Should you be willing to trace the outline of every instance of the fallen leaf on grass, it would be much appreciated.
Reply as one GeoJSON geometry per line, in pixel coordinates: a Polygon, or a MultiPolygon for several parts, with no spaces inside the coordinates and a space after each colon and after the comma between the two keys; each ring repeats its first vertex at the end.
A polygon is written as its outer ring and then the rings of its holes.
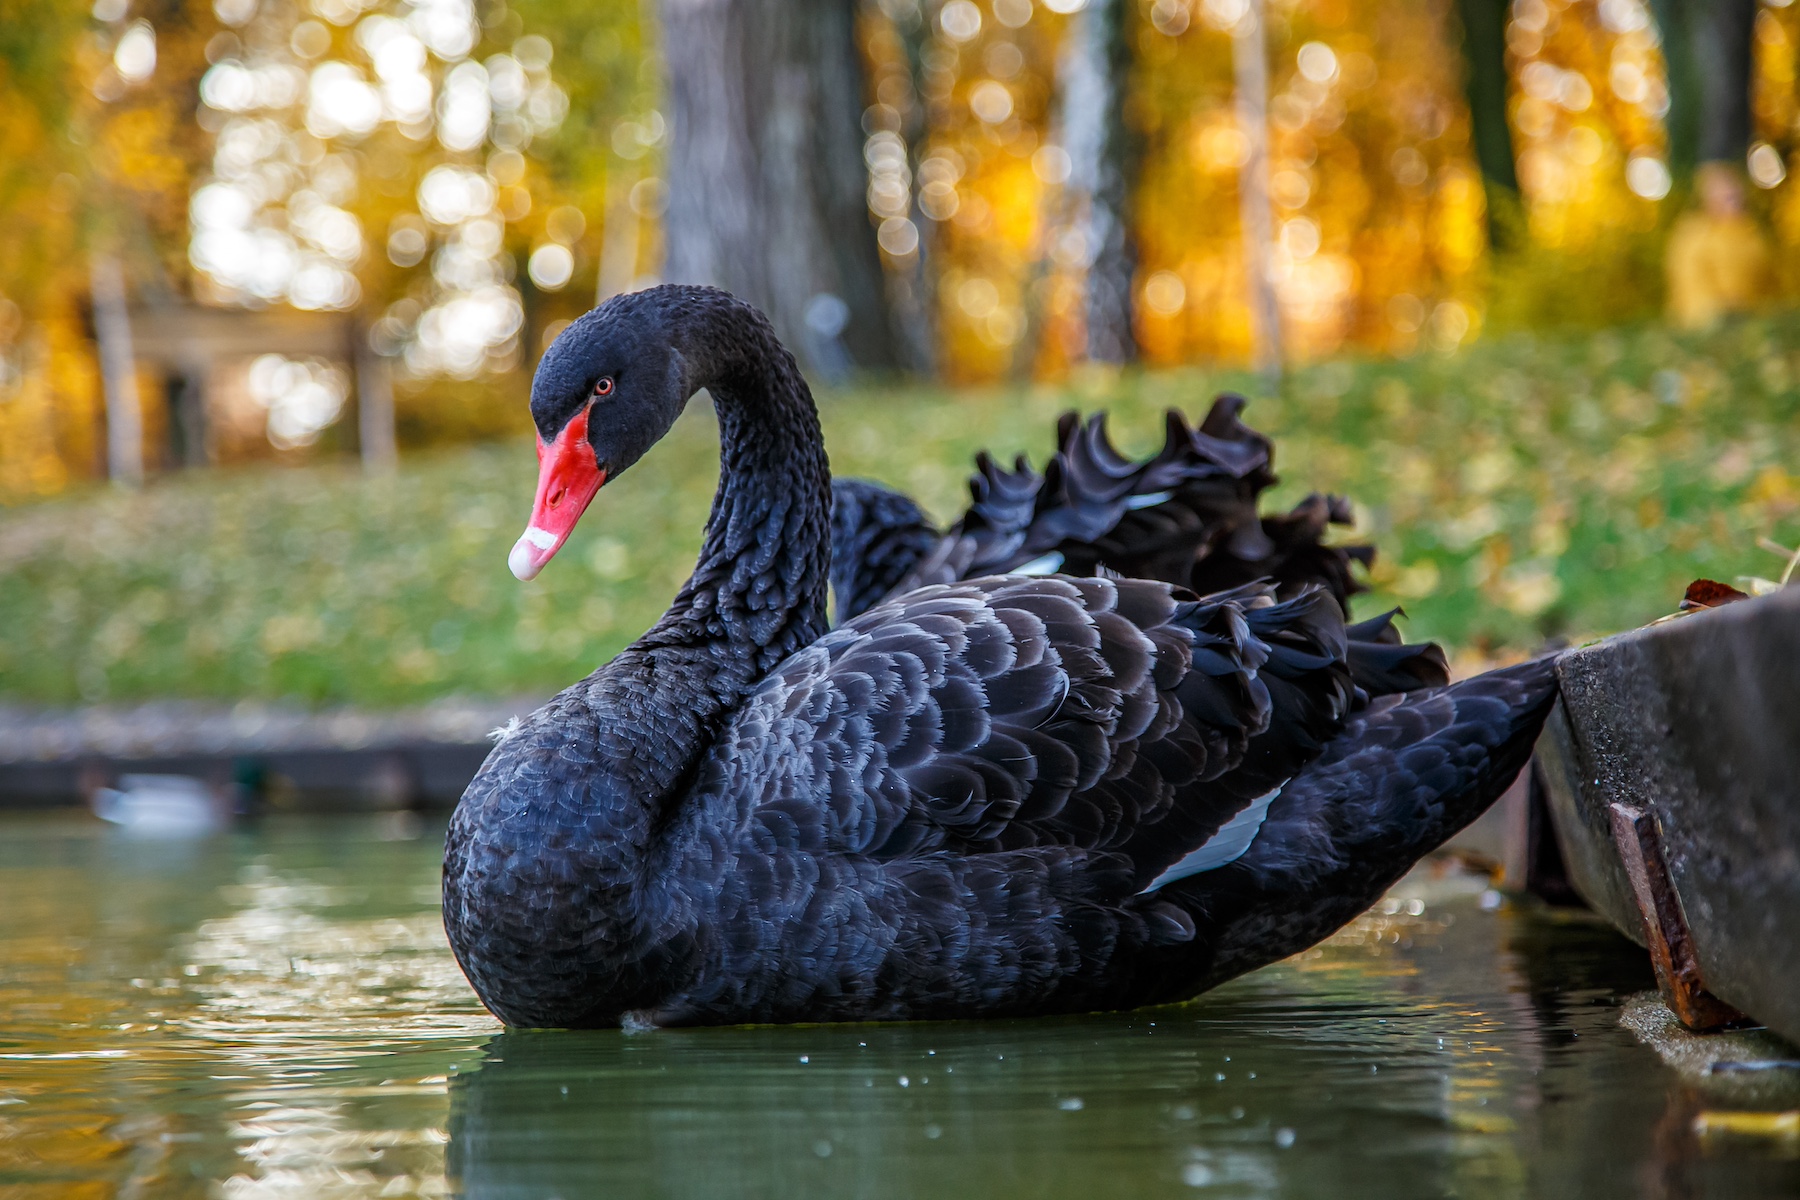
{"type": "Polygon", "coordinates": [[[1682,612],[1716,607],[1724,604],[1749,599],[1749,594],[1727,584],[1708,579],[1697,579],[1689,585],[1679,607],[1682,612]]]}

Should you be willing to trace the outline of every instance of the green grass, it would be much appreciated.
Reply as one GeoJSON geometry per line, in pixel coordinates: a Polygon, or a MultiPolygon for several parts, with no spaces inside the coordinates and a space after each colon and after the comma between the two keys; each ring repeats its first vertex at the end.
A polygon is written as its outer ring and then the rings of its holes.
{"type": "MultiPolygon", "coordinates": [[[[348,465],[212,472],[162,480],[135,496],[95,490],[0,513],[0,699],[56,703],[176,696],[394,705],[454,694],[546,693],[593,669],[653,621],[689,570],[716,476],[715,427],[699,404],[664,443],[599,497],[568,547],[534,585],[517,584],[504,560],[527,515],[536,466],[524,441],[414,454],[394,479],[366,480],[348,465]]],[[[1690,578],[1778,573],[1781,563],[1755,540],[1800,541],[1800,325],[1783,315],[1690,337],[1651,327],[1562,339],[1519,336],[1482,343],[1455,357],[1332,362],[1293,372],[1281,395],[1254,400],[1247,419],[1277,437],[1281,504],[1316,488],[1350,494],[1381,556],[1363,611],[1402,602],[1412,615],[1407,630],[1474,656],[1628,628],[1673,608],[1690,578]]],[[[1041,455],[1062,408],[1111,409],[1116,440],[1140,453],[1160,439],[1159,410],[1172,404],[1198,414],[1219,387],[1250,387],[1239,374],[1196,371],[1085,377],[1069,385],[951,393],[920,388],[860,391],[823,397],[824,423],[835,468],[904,486],[943,518],[959,511],[971,455],[982,446],[1041,455]]]]}

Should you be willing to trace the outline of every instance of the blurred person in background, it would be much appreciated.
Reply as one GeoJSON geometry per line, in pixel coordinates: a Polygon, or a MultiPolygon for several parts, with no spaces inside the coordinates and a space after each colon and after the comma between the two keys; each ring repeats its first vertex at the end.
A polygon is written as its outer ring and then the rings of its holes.
{"type": "Polygon", "coordinates": [[[1699,207],[1682,215],[1674,224],[1665,256],[1669,318],[1681,328],[1696,329],[1712,326],[1726,314],[1754,309],[1771,294],[1772,252],[1769,240],[1754,218],[1746,211],[1744,181],[1733,164],[1709,161],[1699,167],[1695,177],[1699,207]]]}

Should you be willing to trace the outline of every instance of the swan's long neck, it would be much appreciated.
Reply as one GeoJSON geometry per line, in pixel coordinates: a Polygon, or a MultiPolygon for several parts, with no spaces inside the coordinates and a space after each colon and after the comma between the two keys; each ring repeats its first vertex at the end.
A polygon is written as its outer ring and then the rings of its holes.
{"type": "Polygon", "coordinates": [[[591,680],[590,702],[629,726],[646,721],[643,732],[659,745],[653,761],[634,754],[638,788],[665,795],[679,787],[726,717],[776,664],[825,633],[829,561],[830,476],[816,409],[797,365],[758,313],[736,304],[697,314],[684,329],[690,382],[710,391],[719,419],[722,458],[719,484],[696,568],[660,622],[591,680]]]}
{"type": "Polygon", "coordinates": [[[695,831],[679,818],[706,752],[749,691],[780,661],[823,634],[829,560],[829,475],[815,408],[795,364],[759,314],[719,293],[689,293],[674,334],[685,389],[708,387],[720,417],[722,474],[698,565],[663,619],[618,657],[535,713],[491,754],[452,817],[445,862],[445,922],[459,960],[486,1004],[513,1025],[613,1022],[624,1011],[656,1004],[671,980],[692,969],[689,899],[661,870],[695,831]]]}
{"type": "Polygon", "coordinates": [[[708,385],[719,417],[722,472],[696,569],[662,620],[637,645],[641,647],[699,645],[725,647],[758,678],[784,657],[818,637],[825,630],[829,556],[830,475],[815,407],[790,354],[769,336],[769,356],[761,359],[759,372],[711,380],[708,385]]]}

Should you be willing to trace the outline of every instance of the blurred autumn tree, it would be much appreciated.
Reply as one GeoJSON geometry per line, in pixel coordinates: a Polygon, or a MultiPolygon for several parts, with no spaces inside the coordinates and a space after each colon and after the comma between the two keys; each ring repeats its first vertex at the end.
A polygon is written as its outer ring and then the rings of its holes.
{"type": "MultiPolygon", "coordinates": [[[[556,322],[584,311],[597,291],[621,291],[655,264],[659,182],[641,166],[665,137],[653,100],[658,80],[634,4],[528,3],[532,23],[499,0],[311,0],[98,0],[91,15],[47,0],[6,0],[0,11],[0,140],[0,250],[0,491],[41,494],[98,469],[101,418],[85,313],[92,256],[118,260],[134,305],[286,306],[354,314],[376,349],[402,365],[402,417],[412,442],[518,426],[517,406],[493,404],[484,381],[527,362],[556,322]],[[560,46],[567,87],[550,73],[560,46]]],[[[269,442],[303,447],[336,420],[343,401],[303,362],[264,372],[269,442]]],[[[168,411],[154,382],[141,390],[147,444],[161,444],[168,411]]]]}
{"type": "MultiPolygon", "coordinates": [[[[1250,345],[1237,184],[1248,141],[1233,103],[1231,46],[1246,0],[748,0],[392,0],[98,0],[89,14],[55,0],[0,0],[0,496],[43,494],[99,470],[102,425],[87,306],[90,256],[117,255],[136,301],[309,308],[352,316],[398,368],[401,433],[408,445],[518,428],[523,374],[561,324],[593,300],[672,271],[714,277],[763,301],[815,370],[901,362],[953,381],[1059,376],[1092,361],[1240,361],[1250,345]]],[[[1697,6],[1686,0],[1267,0],[1276,288],[1293,357],[1454,348],[1486,329],[1615,323],[1661,309],[1661,238],[1683,203],[1684,67],[1700,53],[1693,22],[1731,20],[1739,79],[1749,38],[1749,108],[1731,142],[1755,186],[1753,207],[1776,231],[1791,292],[1800,258],[1800,192],[1792,182],[1800,6],[1768,0],[1697,6]]],[[[279,375],[306,403],[269,399],[267,434],[287,446],[334,437],[335,410],[297,370],[279,375]]],[[[144,416],[153,440],[162,411],[148,388],[144,416]]]]}
{"type": "Polygon", "coordinates": [[[193,195],[191,256],[202,297],[219,303],[288,303],[299,309],[361,310],[376,351],[398,359],[411,379],[472,379],[518,368],[556,321],[582,311],[603,277],[617,289],[636,277],[642,248],[632,163],[662,139],[663,121],[648,106],[649,84],[634,5],[582,7],[550,0],[518,10],[493,0],[478,9],[467,0],[315,0],[306,8],[252,0],[215,0],[227,29],[208,45],[213,65],[200,82],[201,118],[215,136],[211,173],[193,195]],[[604,234],[608,217],[625,228],[604,234]]]}
{"type": "Polygon", "coordinates": [[[1752,134],[1750,104],[1753,33],[1760,6],[1757,0],[1655,0],[1654,13],[1661,39],[1669,91],[1666,121],[1672,174],[1683,182],[1697,163],[1712,161],[1739,162],[1745,157],[1752,134]]]}
{"type": "Polygon", "coordinates": [[[662,8],[673,139],[669,162],[666,275],[673,280],[719,285],[761,307],[805,366],[839,376],[852,366],[880,369],[900,365],[900,341],[890,316],[875,230],[868,220],[861,115],[866,92],[856,36],[857,0],[679,0],[662,8]]]}
{"type": "Polygon", "coordinates": [[[1496,249],[1512,249],[1516,243],[1519,189],[1512,137],[1507,113],[1508,83],[1506,32],[1509,3],[1505,0],[1458,0],[1458,14],[1462,28],[1465,91],[1469,107],[1474,148],[1484,185],[1490,245],[1496,249]]]}
{"type": "Polygon", "coordinates": [[[74,115],[65,83],[78,37],[88,28],[85,16],[57,0],[3,0],[0,4],[0,110],[8,114],[0,123],[0,312],[0,390],[9,395],[0,409],[0,496],[54,492],[94,459],[91,380],[65,371],[52,380],[51,363],[86,363],[74,344],[80,335],[70,318],[70,298],[53,283],[77,239],[74,176],[55,169],[75,157],[68,133],[74,115]]]}
{"type": "MultiPolygon", "coordinates": [[[[1055,373],[1082,359],[1128,357],[1095,350],[1122,318],[1134,348],[1156,363],[1245,355],[1250,344],[1236,184],[1248,145],[1233,104],[1231,34],[1247,10],[1234,0],[1140,0],[1098,7],[1074,0],[1045,5],[997,0],[986,10],[968,0],[941,5],[923,53],[928,127],[918,159],[918,204],[937,255],[938,315],[946,374],[978,379],[1014,371],[1055,373]],[[1093,111],[1067,99],[1069,87],[1104,98],[1110,79],[1119,86],[1118,131],[1095,132],[1093,111]],[[1112,229],[1095,212],[1123,202],[1126,230],[1112,229]],[[1104,307],[1093,300],[1117,292],[1121,267],[1127,296],[1104,307]]],[[[1486,241],[1456,60],[1441,53],[1456,37],[1441,6],[1428,3],[1376,6],[1319,1],[1270,5],[1272,181],[1280,234],[1274,257],[1279,296],[1296,354],[1309,358],[1351,343],[1405,351],[1425,338],[1453,345],[1472,333],[1478,314],[1475,273],[1486,241]]]]}
{"type": "Polygon", "coordinates": [[[1526,228],[1513,253],[1496,258],[1492,266],[1488,321],[1499,328],[1540,327],[1551,322],[1589,328],[1656,315],[1662,308],[1661,247],[1666,228],[1684,195],[1674,191],[1664,119],[1670,102],[1661,35],[1648,5],[1637,0],[1568,3],[1563,0],[1515,0],[1507,32],[1509,72],[1513,82],[1509,105],[1526,228]]]}
{"type": "Polygon", "coordinates": [[[1791,167],[1800,148],[1800,82],[1796,59],[1800,59],[1800,9],[1791,4],[1782,7],[1766,6],[1757,11],[1753,36],[1754,69],[1751,85],[1752,140],[1747,159],[1751,178],[1764,198],[1765,211],[1775,231],[1782,253],[1778,261],[1785,295],[1800,293],[1800,257],[1794,250],[1800,243],[1800,188],[1793,183],[1791,167]]]}
{"type": "MultiPolygon", "coordinates": [[[[1058,121],[1068,157],[1068,175],[1063,203],[1069,222],[1068,241],[1079,244],[1086,270],[1083,282],[1081,350],[1090,362],[1125,363],[1137,358],[1133,295],[1139,254],[1130,209],[1142,161],[1142,148],[1125,102],[1131,80],[1133,7],[1129,0],[1090,0],[1073,18],[1058,65],[1060,101],[1058,121]]],[[[1052,176],[1061,168],[1059,160],[1053,164],[1052,176]]]]}
{"type": "Polygon", "coordinates": [[[0,7],[0,231],[0,460],[0,496],[51,492],[96,469],[101,457],[98,389],[83,314],[92,254],[125,259],[136,266],[149,290],[167,292],[182,275],[187,185],[205,140],[193,120],[203,27],[183,0],[163,0],[132,21],[117,0],[102,0],[93,18],[54,0],[6,0],[0,7]],[[170,86],[145,86],[156,74],[170,86]]]}

